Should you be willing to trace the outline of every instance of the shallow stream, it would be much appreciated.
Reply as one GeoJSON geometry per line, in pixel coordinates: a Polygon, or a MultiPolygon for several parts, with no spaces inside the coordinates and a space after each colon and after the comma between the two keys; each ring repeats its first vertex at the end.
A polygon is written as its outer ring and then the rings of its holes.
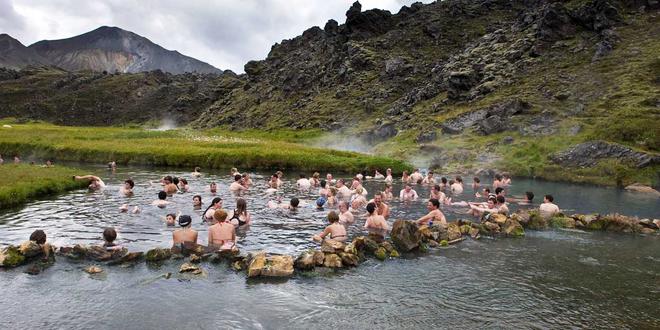
{"type": "MultiPolygon", "coordinates": [[[[296,277],[288,281],[247,281],[244,274],[234,272],[224,265],[203,264],[209,278],[189,280],[177,276],[179,262],[173,261],[157,268],[141,263],[132,268],[106,267],[103,274],[89,275],[80,270],[88,264],[71,263],[59,258],[56,264],[38,276],[27,275],[20,269],[0,270],[0,328],[46,327],[51,328],[250,328],[430,328],[520,327],[549,328],[586,327],[623,328],[660,328],[660,237],[561,230],[540,231],[528,231],[523,239],[495,239],[467,240],[455,246],[432,251],[428,254],[381,262],[370,260],[353,269],[296,277]],[[175,274],[170,280],[158,276],[168,272],[175,274]]],[[[201,194],[206,207],[213,197],[205,189],[211,181],[218,182],[225,209],[233,209],[236,197],[226,191],[231,179],[225,172],[189,180],[192,192],[173,196],[174,204],[164,210],[149,206],[161,187],[156,181],[167,174],[190,178],[189,173],[138,168],[120,169],[115,175],[88,168],[101,174],[109,188],[102,192],[76,191],[50,199],[30,203],[19,209],[0,212],[0,243],[16,244],[26,239],[34,229],[45,229],[52,244],[100,244],[103,227],[114,226],[119,233],[118,242],[133,251],[171,246],[171,228],[164,224],[163,217],[178,210],[192,215],[200,242],[207,242],[206,225],[201,223],[200,211],[192,210],[192,195],[201,194]],[[128,176],[136,181],[135,195],[129,199],[119,195],[120,184],[128,176]],[[142,207],[141,214],[119,213],[119,206],[126,203],[142,207]]],[[[315,245],[309,238],[324,229],[327,210],[320,211],[312,207],[317,192],[299,192],[294,185],[295,179],[286,180],[281,193],[285,201],[296,195],[309,204],[295,213],[265,208],[266,203],[275,197],[264,192],[268,175],[252,174],[256,186],[244,195],[254,222],[247,232],[239,232],[241,251],[264,250],[295,255],[315,245]]],[[[553,194],[558,205],[568,213],[615,212],[643,217],[660,218],[660,204],[657,197],[600,187],[515,179],[508,195],[520,195],[531,189],[539,201],[546,192],[553,194]]],[[[392,201],[390,223],[397,218],[415,219],[426,213],[427,187],[416,186],[421,200],[408,204],[392,201]]],[[[464,218],[464,209],[442,207],[449,219],[464,218]]],[[[371,195],[385,186],[382,181],[366,181],[365,187],[371,195]]],[[[463,196],[455,196],[453,200],[474,200],[472,189],[467,186],[463,196]]],[[[358,216],[357,224],[349,232],[358,236],[365,218],[358,216]]],[[[402,185],[395,182],[395,195],[402,185]]]]}

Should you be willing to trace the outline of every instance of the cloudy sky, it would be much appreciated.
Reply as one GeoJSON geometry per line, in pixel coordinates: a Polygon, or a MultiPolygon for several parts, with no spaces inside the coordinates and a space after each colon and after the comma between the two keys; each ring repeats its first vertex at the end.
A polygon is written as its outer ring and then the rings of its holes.
{"type": "MultiPolygon", "coordinates": [[[[237,72],[243,72],[243,66],[248,60],[265,58],[272,44],[299,35],[306,29],[315,25],[322,27],[329,18],[336,19],[341,25],[345,20],[345,13],[354,0],[188,0],[184,1],[176,0],[110,0],[100,1],[78,0],[0,0],[0,33],[7,33],[28,46],[36,41],[67,38],[87,32],[103,25],[119,27],[139,34],[162,46],[202,60],[222,69],[230,69],[237,72]]],[[[362,0],[362,9],[381,8],[396,13],[404,5],[409,5],[416,1],[406,0],[362,0]]]]}

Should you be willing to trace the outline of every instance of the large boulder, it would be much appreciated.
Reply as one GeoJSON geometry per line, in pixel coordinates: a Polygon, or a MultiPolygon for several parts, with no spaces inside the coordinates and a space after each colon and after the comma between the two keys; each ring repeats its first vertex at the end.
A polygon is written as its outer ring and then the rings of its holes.
{"type": "Polygon", "coordinates": [[[172,253],[170,249],[162,248],[153,248],[155,249],[148,250],[145,256],[146,261],[149,262],[158,262],[170,259],[172,257],[172,253]]]}
{"type": "Polygon", "coordinates": [[[390,235],[392,240],[399,250],[406,252],[413,250],[419,247],[421,240],[421,235],[416,224],[412,222],[399,219],[394,222],[392,230],[390,235]]]}
{"type": "Polygon", "coordinates": [[[448,237],[448,241],[453,241],[461,238],[462,236],[461,230],[457,222],[453,222],[448,224],[447,229],[448,237]]]}
{"type": "Polygon", "coordinates": [[[564,151],[551,155],[550,159],[554,162],[560,165],[574,167],[590,167],[595,165],[600,161],[606,159],[616,159],[622,161],[633,163],[637,168],[642,168],[654,165],[660,164],[660,156],[656,155],[632,150],[631,148],[616,144],[603,141],[588,141],[574,146],[564,151]]]}
{"type": "Polygon", "coordinates": [[[649,194],[658,197],[660,197],[660,193],[659,191],[652,188],[653,187],[643,185],[638,183],[634,183],[625,187],[625,190],[643,193],[649,194]]]}
{"type": "Polygon", "coordinates": [[[339,255],[341,259],[343,266],[357,266],[359,263],[359,259],[357,255],[350,253],[341,252],[339,255]]]}
{"type": "Polygon", "coordinates": [[[330,239],[326,239],[322,241],[321,252],[328,253],[343,252],[346,246],[346,244],[345,243],[330,239]]]}
{"type": "Polygon", "coordinates": [[[314,268],[316,264],[314,258],[314,252],[312,251],[305,251],[295,260],[294,265],[296,269],[303,270],[310,270],[314,268]]]}
{"type": "Polygon", "coordinates": [[[342,268],[343,266],[342,258],[338,255],[333,253],[331,254],[326,254],[325,259],[323,265],[324,267],[333,268],[342,268]]]}
{"type": "Polygon", "coordinates": [[[549,224],[551,227],[558,228],[575,228],[576,226],[576,222],[573,218],[562,215],[558,215],[551,217],[549,220],[549,224]]]}
{"type": "Polygon", "coordinates": [[[522,226],[519,222],[512,218],[507,218],[503,225],[502,223],[501,229],[502,233],[506,234],[508,236],[517,237],[521,237],[525,235],[524,230],[522,226]]]}
{"type": "Polygon", "coordinates": [[[262,277],[288,277],[294,274],[294,262],[293,257],[286,255],[279,255],[267,257],[265,252],[259,252],[249,258],[248,272],[247,276],[250,278],[261,276],[262,277]]]}
{"type": "Polygon", "coordinates": [[[36,257],[45,253],[43,249],[40,245],[33,241],[25,241],[19,246],[19,250],[22,255],[27,259],[36,257]]]}
{"type": "Polygon", "coordinates": [[[0,266],[9,268],[14,267],[21,265],[25,262],[26,258],[20,251],[18,247],[14,246],[9,246],[0,250],[0,266]]]}

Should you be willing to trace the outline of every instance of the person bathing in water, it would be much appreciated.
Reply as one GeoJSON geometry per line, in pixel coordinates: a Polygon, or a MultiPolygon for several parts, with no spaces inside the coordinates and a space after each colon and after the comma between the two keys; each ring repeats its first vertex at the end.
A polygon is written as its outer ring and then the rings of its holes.
{"type": "Polygon", "coordinates": [[[507,201],[517,203],[520,205],[533,205],[534,193],[530,191],[526,191],[528,192],[525,192],[525,196],[521,198],[511,197],[510,196],[507,201]]]}
{"type": "Polygon", "coordinates": [[[114,242],[117,237],[117,233],[115,229],[111,227],[104,229],[103,234],[104,242],[103,247],[108,251],[121,250],[122,248],[121,246],[114,243],[114,242]]]}
{"type": "Polygon", "coordinates": [[[270,208],[274,209],[278,208],[287,209],[291,211],[296,211],[300,205],[300,201],[297,197],[293,197],[288,204],[286,203],[281,203],[280,201],[274,202],[276,201],[269,201],[267,205],[270,208]]]}
{"type": "Polygon", "coordinates": [[[389,206],[383,202],[384,198],[383,197],[383,193],[379,192],[378,192],[374,195],[374,199],[368,202],[370,203],[374,203],[376,207],[376,213],[381,216],[382,216],[386,219],[388,219],[389,218],[390,210],[389,206]]]}
{"type": "Polygon", "coordinates": [[[222,209],[223,200],[219,197],[215,197],[212,201],[211,203],[204,212],[203,215],[203,220],[206,221],[213,221],[213,214],[214,214],[216,210],[218,210],[222,209]]]}
{"type": "Polygon", "coordinates": [[[181,228],[173,232],[173,246],[181,246],[185,243],[197,244],[198,235],[197,231],[191,229],[192,219],[189,215],[180,215],[178,221],[181,228]]]}
{"type": "Polygon", "coordinates": [[[402,201],[413,201],[417,199],[418,195],[416,191],[412,189],[411,185],[407,183],[404,189],[400,191],[400,194],[399,199],[402,201]]]}
{"type": "Polygon", "coordinates": [[[376,169],[373,177],[373,178],[379,180],[385,179],[385,176],[382,174],[377,170],[376,169]]]}
{"type": "Polygon", "coordinates": [[[195,195],[193,198],[193,209],[195,210],[199,210],[201,209],[203,204],[202,199],[203,198],[199,195],[195,195]]]}
{"type": "Polygon", "coordinates": [[[430,196],[429,199],[436,199],[442,203],[444,203],[446,199],[446,198],[445,194],[441,191],[440,185],[433,185],[430,192],[430,196]]]}
{"type": "Polygon", "coordinates": [[[420,181],[423,181],[423,175],[421,174],[419,169],[415,169],[411,175],[410,176],[411,183],[416,184],[420,181]]]}
{"type": "Polygon", "coordinates": [[[557,205],[552,202],[554,202],[554,198],[553,196],[548,194],[544,196],[544,200],[543,202],[539,207],[540,215],[545,218],[549,218],[561,212],[557,205]]]}
{"type": "Polygon", "coordinates": [[[435,180],[433,171],[429,171],[427,174],[427,176],[423,179],[422,183],[428,185],[433,185],[435,184],[435,180]]]}
{"type": "Polygon", "coordinates": [[[392,172],[391,168],[388,168],[386,171],[385,182],[391,184],[393,181],[392,172]]]}
{"type": "Polygon", "coordinates": [[[362,193],[363,189],[360,185],[355,191],[355,193],[352,197],[351,204],[351,208],[354,210],[358,210],[363,207],[367,204],[367,200],[366,199],[362,193]]]}
{"type": "Polygon", "coordinates": [[[394,199],[393,192],[393,188],[391,183],[386,183],[386,185],[385,189],[382,193],[382,197],[384,201],[389,201],[394,199]]]}
{"type": "Polygon", "coordinates": [[[339,222],[343,225],[347,227],[351,225],[355,222],[354,217],[354,216],[351,211],[350,213],[349,207],[347,202],[343,201],[342,201],[338,203],[339,215],[339,222]]]}
{"type": "Polygon", "coordinates": [[[366,208],[367,210],[368,216],[365,222],[364,228],[367,229],[376,230],[386,232],[389,230],[389,226],[387,222],[384,217],[376,213],[376,207],[375,203],[369,203],[366,208]]]}
{"type": "Polygon", "coordinates": [[[100,177],[92,175],[87,175],[83,176],[75,176],[72,178],[76,181],[85,180],[89,180],[90,182],[88,186],[89,190],[92,191],[97,191],[102,189],[106,187],[106,185],[100,177]]]}
{"type": "Polygon", "coordinates": [[[326,216],[330,224],[326,227],[322,233],[313,236],[314,241],[320,242],[324,239],[330,239],[342,242],[347,240],[347,234],[346,229],[340,222],[339,217],[336,212],[332,211],[326,216]]]}
{"type": "Polygon", "coordinates": [[[248,189],[244,186],[242,184],[243,177],[239,174],[235,174],[234,177],[234,182],[230,185],[229,190],[234,193],[239,193],[246,190],[248,189]]]}
{"type": "Polygon", "coordinates": [[[411,179],[408,173],[408,171],[403,171],[402,175],[401,180],[404,184],[406,184],[410,183],[411,179]]]}
{"type": "Polygon", "coordinates": [[[128,179],[124,181],[124,184],[120,190],[120,192],[123,196],[128,197],[132,196],[133,194],[133,189],[135,185],[133,180],[129,179],[128,179]]]}
{"type": "Polygon", "coordinates": [[[463,186],[463,182],[462,177],[458,176],[455,179],[455,181],[450,187],[452,193],[455,194],[460,194],[462,193],[464,189],[463,186]]]}
{"type": "Polygon", "coordinates": [[[446,225],[447,223],[446,219],[444,215],[440,210],[440,203],[438,199],[430,199],[427,204],[427,208],[429,212],[428,214],[418,219],[416,222],[419,225],[427,225],[432,226],[430,225],[437,224],[446,225]]]}
{"type": "Polygon", "coordinates": [[[209,190],[210,194],[214,195],[217,194],[217,183],[215,182],[211,182],[209,186],[209,190]]]}
{"type": "Polygon", "coordinates": [[[151,205],[156,206],[160,208],[165,208],[168,204],[169,206],[170,202],[166,200],[168,195],[167,194],[165,191],[160,191],[158,194],[158,199],[153,201],[151,205]]]}
{"type": "Polygon", "coordinates": [[[311,187],[311,182],[307,179],[305,174],[300,174],[300,176],[296,183],[299,190],[309,190],[311,187]]]}
{"type": "Polygon", "coordinates": [[[474,191],[478,191],[480,187],[480,178],[475,176],[473,179],[472,188],[474,191]]]}
{"type": "Polygon", "coordinates": [[[193,172],[191,174],[192,177],[197,178],[201,177],[202,175],[201,171],[200,173],[201,168],[199,167],[195,167],[193,172]]]}
{"type": "Polygon", "coordinates": [[[214,213],[215,224],[209,227],[208,234],[208,243],[209,247],[214,247],[220,250],[230,250],[234,248],[236,239],[235,230],[235,226],[227,221],[227,213],[223,210],[216,210],[214,213]]]}
{"type": "Polygon", "coordinates": [[[251,224],[251,216],[247,209],[247,205],[246,200],[242,198],[238,198],[236,201],[236,207],[229,218],[228,222],[234,225],[235,227],[239,227],[251,224]]]}

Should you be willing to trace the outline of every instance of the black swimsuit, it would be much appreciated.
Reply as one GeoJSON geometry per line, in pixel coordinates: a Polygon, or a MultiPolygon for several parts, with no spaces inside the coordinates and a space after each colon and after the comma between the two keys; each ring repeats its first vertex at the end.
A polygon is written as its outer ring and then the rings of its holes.
{"type": "Polygon", "coordinates": [[[240,219],[240,215],[234,210],[232,218],[230,220],[236,219],[238,222],[239,226],[242,226],[246,224],[246,221],[244,221],[240,219]]]}

